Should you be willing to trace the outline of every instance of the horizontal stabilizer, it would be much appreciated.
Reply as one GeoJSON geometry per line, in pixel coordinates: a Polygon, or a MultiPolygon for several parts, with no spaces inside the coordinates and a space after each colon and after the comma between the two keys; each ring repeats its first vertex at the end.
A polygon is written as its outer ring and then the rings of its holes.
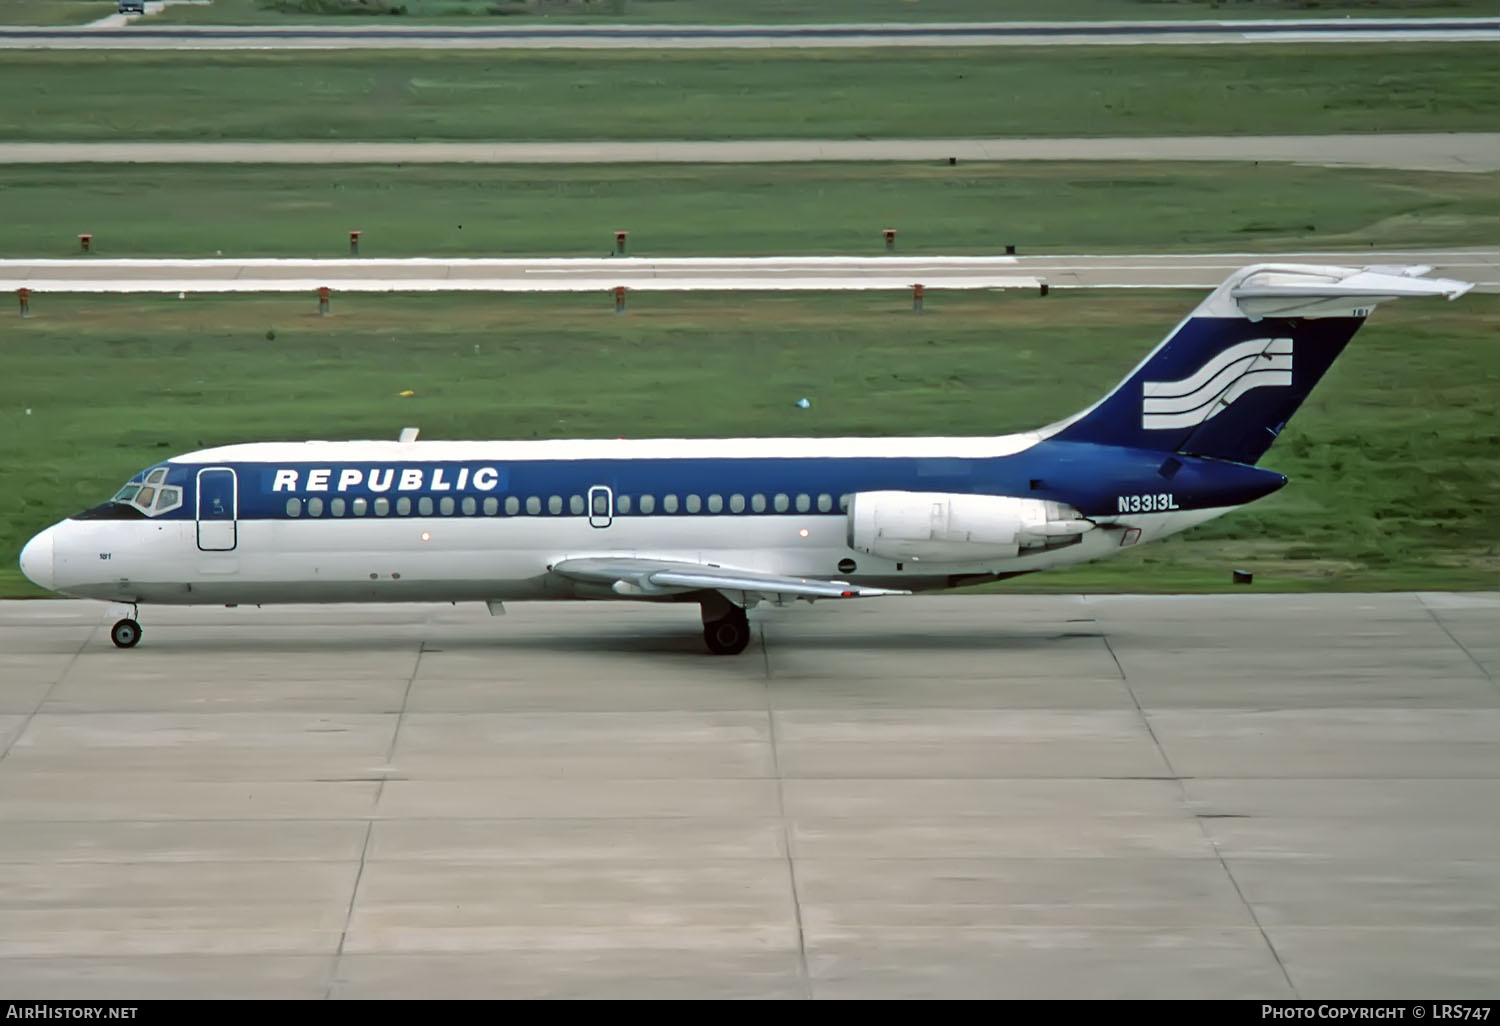
{"type": "Polygon", "coordinates": [[[1269,316],[1291,316],[1350,315],[1353,307],[1365,308],[1400,298],[1421,297],[1444,297],[1452,301],[1472,289],[1473,283],[1447,279],[1427,279],[1419,276],[1431,270],[1430,266],[1352,268],[1327,266],[1265,264],[1250,269],[1227,289],[1227,297],[1234,302],[1240,314],[1253,318],[1269,316]]]}

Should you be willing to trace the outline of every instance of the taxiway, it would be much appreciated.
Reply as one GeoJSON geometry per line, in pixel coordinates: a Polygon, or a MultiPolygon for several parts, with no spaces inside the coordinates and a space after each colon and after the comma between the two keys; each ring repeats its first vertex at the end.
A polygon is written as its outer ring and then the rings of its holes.
{"type": "Polygon", "coordinates": [[[1344,266],[1427,265],[1435,275],[1473,282],[1477,292],[1500,292],[1500,249],[1475,248],[1435,250],[1382,250],[1275,253],[1010,256],[675,258],[538,258],[132,259],[0,259],[0,290],[28,289],[34,293],[173,293],[311,292],[325,287],[342,292],[601,292],[621,286],[635,291],[907,290],[918,284],[935,289],[1037,289],[1041,284],[1064,288],[1212,288],[1246,264],[1280,261],[1344,266]]]}
{"type": "Polygon", "coordinates": [[[0,992],[14,999],[554,997],[1490,999],[1500,958],[1500,687],[1500,594],[1265,595],[1249,591],[1216,596],[942,596],[821,604],[757,615],[758,641],[740,658],[703,654],[694,608],[523,604],[492,620],[482,606],[147,609],[140,648],[113,649],[104,604],[63,601],[0,602],[0,992]]]}
{"type": "Polygon", "coordinates": [[[196,164],[362,164],[421,163],[496,164],[777,163],[872,161],[992,162],[1031,161],[1200,161],[1256,164],[1281,162],[1323,166],[1482,173],[1500,170],[1500,134],[1496,133],[1392,133],[1284,136],[1231,136],[842,140],[680,140],[547,142],[199,141],[0,142],[0,164],[153,163],[196,164]]]}

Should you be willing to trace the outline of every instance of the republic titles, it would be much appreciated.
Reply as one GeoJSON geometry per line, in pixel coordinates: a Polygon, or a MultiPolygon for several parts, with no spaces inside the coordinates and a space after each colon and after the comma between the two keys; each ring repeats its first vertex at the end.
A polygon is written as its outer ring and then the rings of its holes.
{"type": "Polygon", "coordinates": [[[307,469],[279,468],[274,471],[271,493],[341,493],[356,491],[375,493],[394,492],[459,492],[466,491],[489,492],[499,487],[502,479],[501,471],[494,466],[434,465],[421,466],[371,467],[332,467],[307,469]]]}

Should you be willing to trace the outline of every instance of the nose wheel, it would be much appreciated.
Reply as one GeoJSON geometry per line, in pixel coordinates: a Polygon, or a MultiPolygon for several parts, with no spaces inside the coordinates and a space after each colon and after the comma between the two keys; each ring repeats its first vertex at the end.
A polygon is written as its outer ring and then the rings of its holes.
{"type": "Polygon", "coordinates": [[[140,625],[135,619],[127,618],[120,620],[113,625],[110,632],[110,638],[114,645],[120,648],[132,648],[139,642],[142,633],[140,625]]]}

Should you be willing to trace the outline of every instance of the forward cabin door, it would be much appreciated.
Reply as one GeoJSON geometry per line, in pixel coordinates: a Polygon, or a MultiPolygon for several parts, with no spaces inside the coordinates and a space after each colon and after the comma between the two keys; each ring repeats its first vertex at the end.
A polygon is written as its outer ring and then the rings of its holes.
{"type": "Polygon", "coordinates": [[[237,548],[237,480],[235,471],[230,468],[207,468],[199,471],[197,478],[197,543],[200,550],[207,552],[227,552],[237,548]]]}

